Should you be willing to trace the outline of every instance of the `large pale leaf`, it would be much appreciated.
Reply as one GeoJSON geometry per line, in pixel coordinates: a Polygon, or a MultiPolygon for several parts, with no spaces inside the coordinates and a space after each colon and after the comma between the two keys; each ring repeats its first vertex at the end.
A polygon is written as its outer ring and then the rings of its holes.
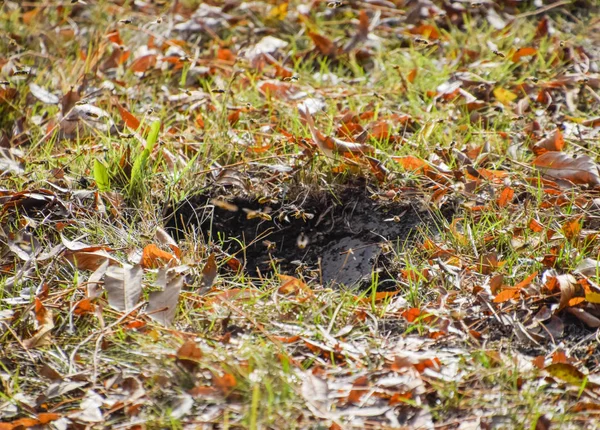
{"type": "Polygon", "coordinates": [[[169,325],[172,321],[176,312],[179,295],[184,282],[184,276],[175,270],[169,269],[159,269],[159,278],[166,277],[166,284],[164,290],[150,293],[149,298],[149,303],[146,311],[152,319],[164,325],[169,325]]]}
{"type": "Polygon", "coordinates": [[[141,295],[142,267],[139,265],[132,266],[124,263],[123,267],[113,266],[109,266],[105,275],[105,287],[107,291],[109,305],[114,308],[120,311],[127,311],[133,308],[137,303],[141,295]]]}

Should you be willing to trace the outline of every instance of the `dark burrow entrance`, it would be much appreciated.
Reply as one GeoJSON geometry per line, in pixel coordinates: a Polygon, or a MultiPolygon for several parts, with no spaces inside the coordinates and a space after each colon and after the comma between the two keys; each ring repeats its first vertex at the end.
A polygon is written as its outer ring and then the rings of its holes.
{"type": "Polygon", "coordinates": [[[220,244],[222,250],[233,255],[242,262],[245,271],[252,276],[267,275],[275,270],[282,274],[307,276],[323,283],[350,286],[371,285],[372,278],[376,273],[380,290],[396,289],[397,263],[393,263],[392,254],[405,246],[416,246],[420,243],[418,231],[425,229],[437,230],[442,216],[448,218],[452,211],[448,208],[436,214],[414,201],[399,202],[369,194],[364,187],[346,186],[333,191],[300,193],[294,198],[284,198],[277,201],[236,196],[230,197],[217,193],[203,193],[179,203],[168,215],[166,221],[167,230],[177,239],[181,239],[185,231],[201,234],[206,243],[220,244]]]}

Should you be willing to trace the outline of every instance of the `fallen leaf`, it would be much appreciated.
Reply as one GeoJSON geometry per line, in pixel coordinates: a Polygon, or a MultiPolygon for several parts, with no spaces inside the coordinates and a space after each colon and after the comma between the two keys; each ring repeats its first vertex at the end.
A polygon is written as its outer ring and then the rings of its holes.
{"type": "Polygon", "coordinates": [[[138,302],[141,295],[143,269],[140,265],[131,266],[133,265],[124,264],[122,267],[114,266],[109,266],[106,271],[104,285],[107,292],[109,305],[119,311],[127,311],[133,308],[138,302]]]}
{"type": "Polygon", "coordinates": [[[153,54],[148,54],[150,55],[145,55],[138,58],[131,64],[130,68],[133,72],[142,73],[146,72],[147,70],[156,65],[157,61],[157,57],[153,54]]]}
{"type": "Polygon", "coordinates": [[[311,38],[317,49],[322,54],[326,56],[332,56],[336,53],[337,47],[332,40],[315,32],[310,31],[306,34],[311,38]]]}
{"type": "Polygon", "coordinates": [[[230,373],[224,373],[221,375],[217,374],[213,374],[213,383],[215,387],[221,391],[225,395],[229,394],[237,385],[237,381],[234,375],[230,373]]]}
{"type": "Polygon", "coordinates": [[[587,377],[573,365],[566,363],[557,363],[546,366],[544,370],[554,377],[559,379],[570,384],[578,386],[582,386],[587,381],[587,377]]]}
{"type": "Polygon", "coordinates": [[[493,93],[496,99],[497,100],[501,103],[505,105],[511,105],[509,104],[518,98],[517,94],[516,94],[509,90],[505,89],[501,87],[496,87],[493,91],[493,93]]]}
{"type": "Polygon", "coordinates": [[[505,207],[510,203],[511,203],[514,197],[515,192],[513,188],[509,187],[505,187],[501,192],[496,201],[497,205],[501,208],[505,207]]]}
{"type": "Polygon", "coordinates": [[[196,366],[203,355],[201,350],[194,341],[188,339],[185,343],[180,346],[176,353],[177,361],[183,364],[189,368],[192,367],[192,368],[196,366]]]}
{"type": "Polygon", "coordinates": [[[164,325],[170,325],[176,313],[179,295],[184,283],[184,276],[177,272],[171,269],[160,269],[159,273],[159,277],[163,276],[166,277],[166,283],[163,291],[157,291],[149,293],[148,304],[145,312],[154,320],[164,325]],[[161,274],[160,272],[166,272],[161,274]]]}
{"type": "Polygon", "coordinates": [[[308,126],[314,141],[314,142],[325,155],[330,158],[335,158],[335,154],[348,155],[369,155],[375,153],[374,148],[368,145],[359,143],[348,142],[332,137],[323,135],[321,132],[316,129],[312,115],[307,111],[298,106],[298,111],[308,126]]]}
{"type": "Polygon", "coordinates": [[[35,313],[37,329],[36,333],[30,338],[23,341],[23,345],[27,348],[35,348],[47,346],[49,342],[49,335],[54,327],[52,310],[45,307],[40,300],[36,296],[35,301],[35,313]]]}
{"type": "Polygon", "coordinates": [[[537,53],[537,49],[532,47],[522,47],[524,48],[519,48],[512,56],[512,61],[515,63],[519,62],[522,57],[531,56],[536,54],[537,53]]]}
{"type": "Polygon", "coordinates": [[[557,128],[552,134],[536,143],[532,149],[535,155],[540,155],[546,152],[551,151],[562,151],[565,145],[565,142],[561,131],[557,128]]]}
{"type": "Polygon", "coordinates": [[[127,127],[135,131],[139,129],[141,122],[132,114],[126,109],[116,100],[115,103],[122,119],[127,127]]]}
{"type": "Polygon", "coordinates": [[[214,253],[211,253],[209,256],[207,261],[202,271],[202,277],[200,283],[202,289],[207,290],[211,288],[216,278],[218,273],[217,268],[216,258],[214,253]]]}
{"type": "Polygon", "coordinates": [[[574,243],[579,237],[582,227],[581,223],[583,218],[582,214],[564,223],[562,227],[562,231],[565,237],[569,242],[574,243]]]}
{"type": "Polygon", "coordinates": [[[147,269],[152,269],[164,266],[173,260],[176,260],[176,257],[170,253],[162,250],[153,244],[148,244],[143,250],[141,261],[142,268],[147,269]]]}
{"type": "Polygon", "coordinates": [[[560,152],[546,152],[535,159],[532,164],[543,173],[552,177],[559,179],[565,179],[577,184],[586,184],[592,186],[600,185],[600,178],[597,164],[590,157],[583,155],[576,157],[560,152]]]}

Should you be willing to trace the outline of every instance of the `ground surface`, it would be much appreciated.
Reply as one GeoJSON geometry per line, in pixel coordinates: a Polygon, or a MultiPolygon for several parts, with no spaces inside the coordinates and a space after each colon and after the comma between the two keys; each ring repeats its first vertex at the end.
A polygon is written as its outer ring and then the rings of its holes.
{"type": "Polygon", "coordinates": [[[380,0],[316,2],[82,1],[2,1],[0,17],[0,429],[39,428],[419,428],[423,429],[528,428],[597,428],[600,424],[599,286],[600,174],[598,169],[600,118],[600,21],[597,2],[380,0]]]}

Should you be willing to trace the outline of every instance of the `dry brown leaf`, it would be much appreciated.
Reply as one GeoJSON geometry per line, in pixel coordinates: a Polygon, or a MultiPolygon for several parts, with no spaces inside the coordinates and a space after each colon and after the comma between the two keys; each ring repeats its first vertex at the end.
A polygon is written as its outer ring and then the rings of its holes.
{"type": "Polygon", "coordinates": [[[132,114],[126,109],[116,100],[115,103],[122,119],[127,127],[135,131],[139,129],[141,122],[132,114]]]}
{"type": "Polygon", "coordinates": [[[535,155],[540,155],[546,152],[551,151],[560,151],[564,148],[565,144],[564,138],[559,128],[557,128],[554,132],[547,137],[541,140],[534,145],[532,149],[535,155]]]}
{"type": "Polygon", "coordinates": [[[207,290],[211,288],[214,283],[218,273],[218,269],[215,256],[215,253],[211,253],[202,271],[202,277],[200,282],[202,290],[207,290]]]}
{"type": "Polygon", "coordinates": [[[581,297],[584,293],[581,287],[577,282],[574,276],[569,274],[557,275],[556,280],[560,289],[560,299],[559,306],[555,311],[558,312],[568,306],[572,305],[571,300],[575,298],[581,297]]]}
{"type": "Polygon", "coordinates": [[[598,167],[594,161],[589,157],[584,155],[576,157],[560,152],[546,152],[535,159],[532,164],[543,173],[555,178],[568,180],[576,184],[583,184],[595,186],[600,184],[600,179],[598,167]]]}
{"type": "Polygon", "coordinates": [[[134,72],[144,73],[145,72],[152,67],[156,65],[157,61],[156,55],[151,54],[145,55],[138,58],[131,64],[130,69],[134,72]]]}
{"type": "Polygon", "coordinates": [[[323,55],[328,56],[332,56],[336,54],[337,48],[332,40],[315,32],[309,31],[307,34],[312,40],[316,47],[323,55]]]}

